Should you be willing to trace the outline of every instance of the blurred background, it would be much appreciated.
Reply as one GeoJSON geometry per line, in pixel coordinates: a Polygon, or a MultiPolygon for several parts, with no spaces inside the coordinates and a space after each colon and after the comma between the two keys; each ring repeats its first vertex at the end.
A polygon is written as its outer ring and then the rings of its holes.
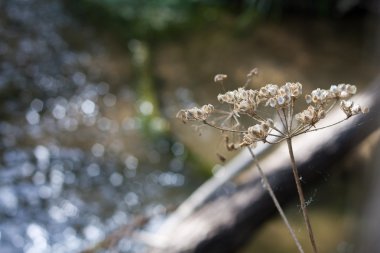
{"type": "MultiPolygon", "coordinates": [[[[318,1],[246,0],[233,1],[225,0],[161,0],[1,0],[0,5],[0,252],[25,252],[78,252],[95,246],[116,229],[134,222],[138,216],[152,216],[147,229],[155,230],[165,216],[165,212],[180,203],[221,165],[220,154],[227,159],[235,154],[226,152],[215,132],[204,130],[200,137],[193,128],[174,119],[178,109],[216,101],[216,95],[222,90],[212,82],[215,74],[224,73],[228,75],[227,88],[234,89],[245,83],[247,73],[255,66],[261,71],[253,84],[258,86],[268,83],[301,82],[306,92],[316,87],[324,88],[337,83],[352,83],[362,90],[379,75],[380,54],[379,5],[377,1],[355,0],[318,1]]],[[[360,220],[366,181],[371,168],[358,169],[353,161],[346,161],[334,175],[324,175],[325,182],[308,195],[314,202],[311,208],[318,234],[322,234],[323,252],[355,252],[355,229],[360,220]]],[[[294,252],[292,241],[284,239],[273,245],[272,238],[287,233],[280,220],[275,219],[266,225],[241,252],[294,252]]],[[[145,245],[127,237],[112,244],[112,249],[99,249],[92,252],[143,252],[145,245]]],[[[289,212],[293,222],[303,226],[295,203],[289,212]]]]}

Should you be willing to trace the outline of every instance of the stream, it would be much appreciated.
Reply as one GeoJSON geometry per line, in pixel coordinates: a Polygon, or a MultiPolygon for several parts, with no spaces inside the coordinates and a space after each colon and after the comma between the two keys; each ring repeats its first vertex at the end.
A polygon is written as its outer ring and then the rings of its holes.
{"type": "MultiPolygon", "coordinates": [[[[0,249],[1,253],[16,252],[75,252],[90,247],[120,226],[133,222],[136,215],[157,213],[158,220],[168,204],[172,205],[180,202],[198,183],[188,183],[189,166],[185,167],[186,151],[183,144],[159,136],[154,139],[147,139],[140,131],[142,124],[139,113],[149,114],[152,105],[145,101],[139,102],[130,80],[130,65],[127,52],[108,38],[102,39],[92,28],[81,25],[64,10],[61,0],[11,0],[0,2],[0,209],[0,249]]],[[[139,252],[140,246],[126,238],[119,243],[124,252],[139,252]]]]}

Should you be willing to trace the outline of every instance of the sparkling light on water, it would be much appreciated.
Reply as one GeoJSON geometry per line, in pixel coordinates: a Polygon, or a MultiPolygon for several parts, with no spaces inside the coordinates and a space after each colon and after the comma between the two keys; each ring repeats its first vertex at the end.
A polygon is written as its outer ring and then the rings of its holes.
{"type": "Polygon", "coordinates": [[[94,113],[95,112],[95,108],[96,106],[94,102],[88,99],[86,100],[81,104],[81,108],[84,113],[89,115],[94,113]]]}

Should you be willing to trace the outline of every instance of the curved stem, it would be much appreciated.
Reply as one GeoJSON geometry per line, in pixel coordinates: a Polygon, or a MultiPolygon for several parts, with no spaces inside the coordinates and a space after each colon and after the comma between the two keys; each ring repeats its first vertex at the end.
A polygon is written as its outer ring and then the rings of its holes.
{"type": "Polygon", "coordinates": [[[264,188],[268,190],[269,194],[273,201],[277,209],[287,228],[297,247],[300,253],[304,253],[303,249],[298,239],[295,234],[295,233],[288,220],[276,197],[270,184],[267,178],[257,160],[255,155],[250,147],[248,147],[248,149],[259,172],[261,177],[264,182],[264,188]]]}
{"type": "Polygon", "coordinates": [[[261,122],[259,121],[265,121],[265,119],[259,115],[255,113],[256,114],[246,114],[257,121],[261,122]]]}
{"type": "Polygon", "coordinates": [[[275,134],[268,133],[268,136],[273,136],[274,137],[281,138],[284,136],[275,134]]]}
{"type": "Polygon", "coordinates": [[[271,127],[271,128],[279,133],[283,136],[285,136],[285,132],[284,134],[281,130],[274,126],[271,127]]]}
{"type": "Polygon", "coordinates": [[[316,131],[331,127],[341,123],[349,118],[344,118],[346,119],[343,119],[337,122],[333,123],[332,124],[321,127],[320,127],[306,131],[309,132],[316,131]]]}
{"type": "Polygon", "coordinates": [[[288,121],[287,110],[284,108],[282,108],[282,112],[284,117],[285,127],[287,133],[290,133],[289,125],[288,121]]]}
{"type": "Polygon", "coordinates": [[[340,99],[335,99],[334,101],[326,111],[326,114],[328,114],[334,107],[339,100],[340,99]]]}
{"type": "Polygon", "coordinates": [[[287,138],[278,138],[277,140],[273,141],[271,141],[265,140],[266,143],[273,144],[277,144],[281,142],[287,138]]]}
{"type": "Polygon", "coordinates": [[[279,117],[283,127],[286,131],[288,133],[287,125],[285,123],[281,114],[280,113],[279,109],[276,110],[276,111],[279,117]]]}
{"type": "Polygon", "coordinates": [[[302,129],[302,132],[300,128],[299,132],[297,132],[291,135],[293,137],[306,133],[317,131],[327,128],[337,125],[348,119],[349,118],[344,118],[346,119],[343,119],[337,122],[325,126],[312,129],[311,128],[311,127],[304,129],[306,130],[302,129]]]}
{"type": "Polygon", "coordinates": [[[290,118],[289,134],[292,130],[293,123],[294,117],[293,117],[294,115],[294,103],[295,99],[293,96],[291,99],[291,105],[289,110],[290,112],[289,120],[290,118]]]}
{"type": "Polygon", "coordinates": [[[205,120],[203,122],[204,124],[217,129],[225,132],[243,133],[247,133],[247,131],[237,130],[231,129],[220,127],[210,123],[205,120]]]}
{"type": "Polygon", "coordinates": [[[296,165],[292,146],[291,138],[287,138],[288,149],[291,160],[292,169],[297,188],[297,190],[301,206],[301,208],[304,220],[309,236],[309,237],[313,250],[314,253],[318,253],[317,247],[309,217],[307,211],[304,195],[300,179],[296,165]]]}

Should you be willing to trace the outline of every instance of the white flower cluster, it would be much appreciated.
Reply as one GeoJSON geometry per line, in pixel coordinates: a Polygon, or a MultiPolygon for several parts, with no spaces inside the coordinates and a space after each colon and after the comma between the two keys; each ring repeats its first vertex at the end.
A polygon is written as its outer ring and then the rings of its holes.
{"type": "Polygon", "coordinates": [[[272,84],[268,84],[260,89],[259,91],[250,89],[239,88],[238,90],[229,91],[224,94],[218,94],[218,100],[222,103],[228,103],[234,105],[234,109],[238,112],[243,112],[252,114],[256,111],[257,107],[260,103],[265,102],[265,106],[270,106],[274,108],[277,108],[289,106],[292,99],[299,97],[302,93],[302,86],[299,82],[293,83],[288,82],[284,85],[279,87],[278,85],[272,84]]]}
{"type": "Polygon", "coordinates": [[[224,103],[232,104],[234,106],[234,110],[238,112],[249,113],[253,114],[256,110],[258,105],[256,99],[257,95],[257,91],[250,89],[247,90],[243,88],[239,88],[238,90],[229,91],[223,94],[219,94],[217,97],[219,101],[219,102],[224,103]]]}
{"type": "Polygon", "coordinates": [[[322,89],[318,88],[318,89],[312,91],[310,95],[306,95],[305,98],[307,103],[313,103],[317,105],[321,105],[325,104],[329,102],[333,99],[345,99],[349,98],[356,93],[357,89],[355,85],[345,84],[340,84],[338,85],[332,85],[329,90],[322,89]]]}
{"type": "Polygon", "coordinates": [[[347,116],[347,118],[352,116],[355,115],[362,113],[368,113],[368,111],[369,111],[367,107],[362,108],[360,105],[356,104],[349,100],[349,101],[342,100],[340,106],[342,110],[347,116]]]}
{"type": "Polygon", "coordinates": [[[336,85],[332,85],[330,88],[330,93],[334,95],[335,98],[344,99],[346,99],[350,97],[355,94],[356,94],[357,89],[355,85],[345,84],[340,84],[336,85]]]}
{"type": "Polygon", "coordinates": [[[327,103],[328,101],[332,99],[332,97],[330,91],[328,90],[318,88],[318,89],[312,91],[310,95],[309,94],[305,96],[306,101],[308,104],[312,103],[320,105],[327,103]]]}
{"type": "Polygon", "coordinates": [[[294,83],[288,82],[284,85],[280,86],[280,87],[274,84],[268,84],[259,90],[258,97],[260,102],[266,102],[265,106],[269,106],[275,108],[288,107],[292,100],[298,97],[302,94],[302,84],[298,82],[294,83]]]}
{"type": "Polygon", "coordinates": [[[295,115],[296,120],[305,125],[315,125],[319,120],[324,118],[326,114],[325,110],[323,108],[319,107],[320,108],[309,105],[307,109],[295,115]]]}
{"type": "MultiPolygon", "coordinates": [[[[297,114],[294,114],[295,104],[296,100],[302,95],[302,84],[298,82],[288,82],[281,86],[274,84],[268,84],[258,90],[250,89],[246,89],[245,86],[231,91],[226,92],[217,96],[218,102],[229,104],[229,111],[216,111],[224,115],[215,118],[215,121],[206,121],[214,111],[214,106],[210,104],[205,105],[200,108],[196,107],[186,110],[180,110],[176,116],[184,122],[191,121],[201,121],[206,124],[220,130],[235,133],[240,133],[241,138],[236,146],[254,146],[258,141],[271,142],[266,138],[269,136],[278,137],[283,139],[291,137],[307,131],[318,122],[325,117],[328,112],[340,101],[340,107],[348,118],[354,115],[368,112],[368,108],[363,108],[351,101],[345,101],[355,94],[357,90],[356,86],[348,84],[343,84],[333,85],[328,89],[316,89],[304,97],[309,107],[297,114]],[[278,128],[274,126],[273,120],[269,119],[265,120],[258,109],[259,105],[274,108],[279,116],[282,127],[278,128]],[[238,118],[239,114],[248,115],[254,122],[259,123],[246,128],[241,125],[238,118]],[[236,124],[226,127],[225,121],[231,118],[236,124]],[[223,122],[218,126],[218,123],[222,117],[223,122]],[[299,123],[297,124],[292,124],[294,119],[299,123]]],[[[214,77],[214,82],[221,82],[228,76],[224,74],[219,74],[214,77]]],[[[248,75],[248,81],[255,75],[257,75],[257,69],[253,69],[248,75]]],[[[227,148],[235,147],[234,144],[227,144],[227,148]]]]}
{"type": "Polygon", "coordinates": [[[247,129],[247,134],[246,132],[243,136],[243,141],[240,146],[247,146],[252,145],[259,141],[265,141],[268,135],[270,130],[273,126],[274,122],[270,119],[265,120],[267,121],[263,121],[258,124],[252,126],[247,129]]]}
{"type": "Polygon", "coordinates": [[[214,106],[210,104],[206,104],[208,105],[203,105],[201,108],[195,107],[185,110],[181,110],[177,113],[176,117],[182,120],[183,122],[190,121],[198,120],[203,121],[207,119],[210,114],[214,111],[214,106]]]}
{"type": "MultiPolygon", "coordinates": [[[[319,88],[314,90],[309,94],[305,96],[306,102],[311,105],[305,110],[295,115],[296,120],[305,125],[315,125],[319,120],[324,118],[327,112],[326,106],[332,101],[336,101],[340,99],[345,99],[349,98],[356,93],[357,89],[355,85],[345,84],[340,84],[338,85],[332,85],[329,90],[321,89],[319,88]]],[[[341,103],[341,108],[345,114],[349,117],[353,115],[366,112],[366,110],[362,110],[359,105],[355,105],[351,102],[342,100],[341,103]]]]}

